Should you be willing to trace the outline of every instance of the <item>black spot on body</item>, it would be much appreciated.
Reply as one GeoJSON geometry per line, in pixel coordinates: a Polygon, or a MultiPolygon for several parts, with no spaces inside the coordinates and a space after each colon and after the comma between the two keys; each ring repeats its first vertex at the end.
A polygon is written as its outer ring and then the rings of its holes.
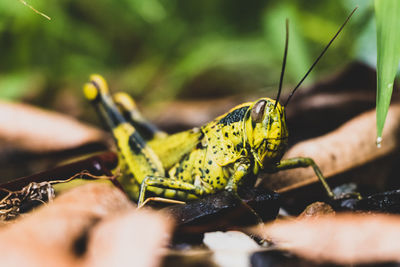
{"type": "Polygon", "coordinates": [[[212,163],[211,159],[210,161],[209,159],[208,164],[211,165],[212,163]]]}
{"type": "Polygon", "coordinates": [[[208,175],[210,171],[209,170],[209,169],[206,169],[205,171],[208,175]]]}
{"type": "Polygon", "coordinates": [[[239,108],[230,112],[218,122],[220,124],[229,125],[235,122],[242,121],[246,113],[249,108],[249,106],[245,106],[240,108],[239,108]]]}
{"type": "Polygon", "coordinates": [[[227,137],[228,139],[229,135],[228,132],[225,132],[225,137],[227,137]]]}

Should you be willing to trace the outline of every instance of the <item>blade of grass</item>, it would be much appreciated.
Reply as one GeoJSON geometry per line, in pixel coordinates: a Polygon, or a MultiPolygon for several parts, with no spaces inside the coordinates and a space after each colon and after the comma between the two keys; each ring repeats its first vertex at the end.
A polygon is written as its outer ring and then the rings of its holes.
{"type": "Polygon", "coordinates": [[[377,108],[376,116],[377,122],[377,146],[379,147],[382,140],[382,133],[388,110],[392,93],[394,80],[400,59],[400,21],[399,17],[400,11],[400,0],[375,0],[375,12],[377,31],[377,98],[376,102],[377,108]]]}

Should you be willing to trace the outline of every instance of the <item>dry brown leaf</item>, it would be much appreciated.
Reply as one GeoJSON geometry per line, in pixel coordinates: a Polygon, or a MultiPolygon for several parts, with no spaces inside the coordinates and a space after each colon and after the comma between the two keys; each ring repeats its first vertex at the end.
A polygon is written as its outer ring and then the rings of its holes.
{"type": "MultiPolygon", "coordinates": [[[[400,104],[390,106],[383,135],[383,143],[381,148],[376,147],[375,138],[376,140],[375,131],[376,127],[375,110],[368,111],[356,117],[344,124],[336,130],[320,137],[304,141],[295,145],[284,155],[284,159],[296,157],[311,157],[321,169],[324,175],[328,178],[339,173],[361,165],[390,153],[398,149],[398,142],[400,123],[400,104]]],[[[298,168],[266,176],[263,182],[268,188],[282,192],[315,182],[318,180],[311,168],[298,168]]]]}
{"type": "Polygon", "coordinates": [[[167,244],[169,240],[169,233],[171,229],[171,225],[162,214],[148,211],[131,211],[106,220],[95,226],[91,234],[90,240],[88,244],[88,251],[87,256],[84,261],[84,266],[158,266],[164,251],[162,250],[167,244]]]}
{"type": "Polygon", "coordinates": [[[320,216],[333,215],[335,214],[335,212],[332,207],[328,204],[323,202],[314,202],[306,207],[304,211],[300,214],[298,218],[313,218],[311,219],[322,217],[320,216]]]}
{"type": "Polygon", "coordinates": [[[144,264],[140,266],[154,266],[160,259],[152,252],[163,245],[170,225],[161,215],[144,211],[138,212],[133,205],[122,192],[111,186],[102,184],[92,183],[69,191],[56,198],[54,202],[42,207],[9,225],[3,226],[0,230],[0,249],[2,253],[1,265],[8,266],[121,266],[128,265],[127,260],[129,256],[135,254],[137,261],[144,264]]]}
{"type": "Polygon", "coordinates": [[[0,101],[0,141],[12,144],[21,149],[31,152],[44,153],[69,149],[75,148],[90,143],[104,141],[104,133],[97,129],[86,125],[68,116],[58,113],[45,110],[25,104],[0,101]]]}
{"type": "MultiPolygon", "coordinates": [[[[265,226],[262,234],[265,237],[271,238],[280,248],[288,250],[302,257],[319,262],[329,262],[341,264],[353,264],[370,263],[400,261],[400,230],[400,216],[396,215],[366,214],[342,214],[334,216],[327,216],[321,217],[311,220],[307,219],[286,221],[276,221],[265,226]]],[[[254,230],[260,234],[260,231],[254,230]]]]}
{"type": "Polygon", "coordinates": [[[19,219],[13,224],[1,229],[0,234],[0,249],[2,252],[2,263],[6,266],[54,266],[55,261],[60,266],[69,266],[74,260],[73,250],[74,242],[81,235],[83,231],[91,226],[95,221],[104,216],[132,207],[130,203],[122,193],[108,186],[95,184],[77,188],[66,193],[57,198],[54,202],[35,211],[25,217],[19,219]]]}

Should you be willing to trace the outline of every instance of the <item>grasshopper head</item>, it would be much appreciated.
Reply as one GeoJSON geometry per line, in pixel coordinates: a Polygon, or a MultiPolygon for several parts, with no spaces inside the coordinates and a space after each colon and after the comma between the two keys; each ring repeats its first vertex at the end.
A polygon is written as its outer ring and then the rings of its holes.
{"type": "Polygon", "coordinates": [[[250,113],[246,120],[246,131],[247,141],[250,146],[252,155],[253,155],[256,162],[262,169],[264,165],[276,164],[275,163],[279,162],[285,151],[287,146],[288,134],[285,117],[284,107],[278,103],[275,104],[276,101],[269,98],[262,98],[251,104],[248,112],[250,113]]]}

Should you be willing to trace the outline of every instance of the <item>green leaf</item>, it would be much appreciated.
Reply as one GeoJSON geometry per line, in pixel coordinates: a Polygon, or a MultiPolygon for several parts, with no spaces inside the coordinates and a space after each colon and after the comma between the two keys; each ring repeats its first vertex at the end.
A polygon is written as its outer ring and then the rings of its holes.
{"type": "Polygon", "coordinates": [[[375,0],[375,12],[377,31],[377,116],[377,144],[379,148],[382,137],[382,133],[388,110],[392,93],[394,80],[400,59],[400,21],[399,17],[400,11],[400,1],[396,0],[375,0]]]}

